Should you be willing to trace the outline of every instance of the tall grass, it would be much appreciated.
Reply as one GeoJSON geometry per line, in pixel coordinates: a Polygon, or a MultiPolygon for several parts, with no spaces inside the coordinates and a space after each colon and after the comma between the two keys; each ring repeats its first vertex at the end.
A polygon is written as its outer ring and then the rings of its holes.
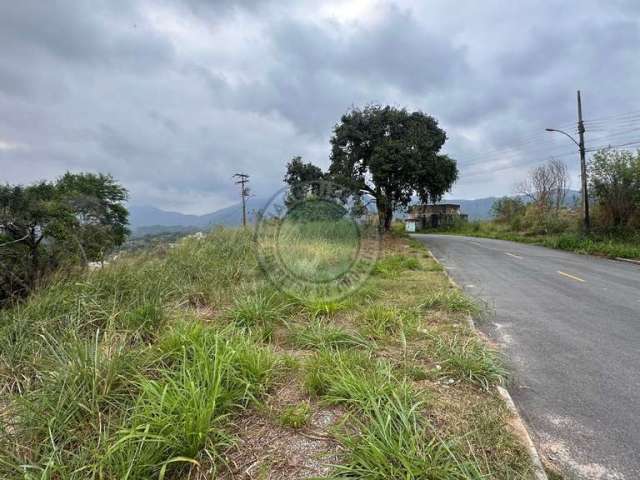
{"type": "Polygon", "coordinates": [[[437,479],[470,480],[485,478],[481,473],[473,461],[469,461],[455,451],[454,446],[439,439],[425,419],[420,403],[401,389],[389,393],[369,402],[366,418],[357,418],[354,428],[359,432],[355,435],[342,435],[341,440],[347,451],[343,464],[336,466],[335,473],[338,478],[367,479],[385,479],[430,480],[437,479]]]}
{"type": "Polygon", "coordinates": [[[333,222],[298,222],[286,221],[277,228],[277,236],[273,239],[276,243],[275,247],[285,268],[294,276],[320,283],[330,281],[347,272],[358,255],[360,244],[360,232],[356,224],[347,220],[342,220],[333,222]]]}
{"type": "Polygon", "coordinates": [[[480,308],[476,302],[457,289],[450,289],[446,290],[439,290],[431,293],[426,296],[420,306],[420,307],[428,310],[431,309],[437,309],[444,310],[448,312],[460,312],[470,314],[477,314],[480,312],[480,308]]]}
{"type": "Polygon", "coordinates": [[[355,333],[348,332],[343,328],[339,327],[318,319],[316,319],[307,324],[301,326],[293,327],[289,337],[289,342],[294,346],[307,349],[334,349],[357,348],[371,348],[371,343],[366,339],[355,333]]]}
{"type": "Polygon", "coordinates": [[[513,241],[540,245],[552,248],[576,252],[577,253],[599,255],[615,258],[619,257],[635,259],[640,259],[640,238],[636,235],[608,233],[595,231],[588,235],[577,231],[551,232],[544,235],[513,230],[509,226],[490,221],[477,221],[459,225],[449,228],[440,228],[432,233],[447,233],[480,237],[513,241]]]}
{"type": "Polygon", "coordinates": [[[442,373],[477,385],[488,390],[490,386],[503,384],[507,376],[507,372],[502,359],[498,353],[474,336],[465,338],[455,335],[450,338],[439,336],[433,338],[436,355],[442,365],[442,373]]]}

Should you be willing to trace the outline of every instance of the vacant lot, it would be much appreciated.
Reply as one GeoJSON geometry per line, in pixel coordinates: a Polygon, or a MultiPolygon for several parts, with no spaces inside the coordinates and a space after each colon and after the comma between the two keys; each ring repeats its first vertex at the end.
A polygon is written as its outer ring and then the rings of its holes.
{"type": "MultiPolygon", "coordinates": [[[[318,477],[382,479],[528,479],[528,458],[509,429],[509,414],[492,387],[506,377],[499,357],[467,325],[466,316],[478,308],[450,285],[438,264],[422,248],[402,238],[388,237],[366,283],[343,298],[305,286],[294,294],[275,287],[260,269],[251,235],[239,230],[218,230],[201,239],[187,238],[174,247],[123,257],[106,268],[57,281],[20,306],[0,313],[0,373],[1,389],[0,474],[1,478],[75,479],[223,478],[290,479],[318,477]]],[[[354,239],[340,226],[289,226],[277,239],[289,272],[326,279],[353,263],[354,239]]]]}

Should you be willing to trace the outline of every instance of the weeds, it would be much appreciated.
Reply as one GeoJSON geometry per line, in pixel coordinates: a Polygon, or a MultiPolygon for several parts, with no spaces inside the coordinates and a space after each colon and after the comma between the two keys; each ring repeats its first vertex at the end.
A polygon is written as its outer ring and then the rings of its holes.
{"type": "Polygon", "coordinates": [[[439,439],[428,425],[420,409],[422,405],[400,391],[392,392],[379,398],[369,405],[366,419],[355,420],[355,428],[359,433],[355,435],[342,435],[341,441],[347,450],[344,464],[336,466],[336,476],[340,478],[375,479],[385,479],[396,478],[422,480],[440,479],[465,480],[480,479],[484,478],[474,462],[466,460],[456,452],[452,445],[439,439]]]}
{"type": "MultiPolygon", "coordinates": [[[[453,407],[428,387],[434,360],[442,366],[441,373],[486,388],[503,381],[505,373],[498,355],[472,336],[447,337],[429,325],[423,309],[439,309],[442,325],[459,317],[448,313],[475,313],[475,304],[447,285],[423,252],[392,247],[398,238],[389,238],[389,253],[375,264],[374,277],[351,297],[337,300],[319,289],[304,288],[290,299],[264,283],[266,279],[253,256],[251,237],[247,232],[218,229],[202,239],[191,238],[161,252],[127,256],[102,270],[60,280],[14,308],[0,312],[0,401],[4,411],[0,418],[0,477],[10,479],[105,479],[190,478],[217,475],[233,442],[236,419],[253,418],[249,411],[259,409],[267,395],[285,378],[303,386],[298,397],[266,420],[294,429],[307,426],[316,407],[312,397],[347,411],[336,431],[344,449],[334,475],[341,478],[477,479],[479,474],[515,479],[525,468],[517,443],[502,426],[503,414],[492,406],[468,414],[442,415],[437,432],[429,422],[439,401],[453,407]],[[456,441],[458,424],[466,426],[466,446],[456,441]],[[427,281],[432,292],[419,304],[427,281]],[[414,356],[416,351],[429,353],[429,359],[414,356]],[[414,335],[420,326],[428,334],[414,335]],[[289,346],[309,351],[286,351],[289,346]]],[[[323,270],[316,278],[334,274],[351,262],[354,243],[344,223],[330,226],[312,223],[286,226],[282,232],[290,267],[304,273],[323,270]]],[[[494,398],[477,388],[472,395],[456,384],[450,388],[467,404],[485,406],[494,398]]],[[[266,460],[253,470],[271,476],[276,465],[266,460]]]]}
{"type": "Polygon", "coordinates": [[[304,401],[297,404],[285,406],[279,414],[278,419],[279,423],[284,426],[295,429],[299,429],[307,425],[311,417],[311,413],[312,413],[310,405],[308,401],[304,401]]]}
{"type": "Polygon", "coordinates": [[[410,256],[399,254],[386,256],[378,261],[377,260],[372,273],[388,277],[394,277],[406,270],[418,270],[422,268],[417,258],[410,256]]]}
{"type": "Polygon", "coordinates": [[[498,354],[475,337],[462,338],[455,336],[448,339],[439,336],[434,338],[436,355],[442,365],[442,373],[451,376],[467,381],[486,389],[493,385],[499,385],[505,382],[507,373],[498,354]]]}
{"type": "Polygon", "coordinates": [[[131,427],[119,431],[117,440],[109,451],[108,464],[116,478],[147,478],[169,468],[178,468],[183,462],[195,462],[200,454],[215,462],[223,449],[230,445],[231,440],[225,430],[229,414],[236,409],[244,407],[263,390],[275,364],[275,359],[260,347],[251,346],[245,341],[195,326],[190,334],[191,343],[183,347],[181,359],[170,368],[161,368],[155,379],[143,378],[140,383],[141,394],[131,416],[131,427]]]}
{"type": "Polygon", "coordinates": [[[438,309],[454,313],[460,312],[472,315],[479,313],[480,309],[476,303],[457,289],[449,289],[445,291],[437,291],[430,294],[424,299],[420,306],[421,308],[428,309],[438,309]]]}
{"type": "Polygon", "coordinates": [[[316,319],[301,327],[294,328],[289,337],[289,342],[293,345],[301,348],[310,349],[331,349],[354,348],[371,348],[370,343],[364,338],[356,334],[348,332],[342,328],[330,324],[319,319],[316,319]]]}
{"type": "Polygon", "coordinates": [[[277,305],[273,294],[269,296],[261,293],[255,293],[242,296],[236,299],[230,314],[233,321],[234,325],[243,331],[250,333],[259,331],[264,338],[271,338],[274,326],[281,318],[282,314],[282,307],[277,305]]]}
{"type": "Polygon", "coordinates": [[[301,301],[303,308],[309,315],[313,319],[320,317],[329,317],[334,315],[341,311],[346,310],[349,304],[345,301],[334,300],[323,297],[310,296],[301,301]]]}
{"type": "Polygon", "coordinates": [[[402,333],[406,335],[414,330],[417,326],[417,318],[412,312],[393,307],[389,307],[383,304],[373,304],[364,309],[358,317],[359,321],[364,325],[365,332],[374,338],[386,338],[390,336],[394,337],[402,333]]]}

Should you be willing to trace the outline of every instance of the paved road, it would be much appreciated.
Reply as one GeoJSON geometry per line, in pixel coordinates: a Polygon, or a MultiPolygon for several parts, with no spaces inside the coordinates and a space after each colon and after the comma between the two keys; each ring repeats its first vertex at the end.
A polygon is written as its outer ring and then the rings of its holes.
{"type": "Polygon", "coordinates": [[[423,241],[465,291],[483,299],[489,307],[488,318],[479,321],[479,327],[502,345],[512,363],[515,379],[509,389],[543,454],[561,466],[569,478],[640,480],[640,266],[599,258],[504,241],[444,235],[414,235],[423,241]]]}

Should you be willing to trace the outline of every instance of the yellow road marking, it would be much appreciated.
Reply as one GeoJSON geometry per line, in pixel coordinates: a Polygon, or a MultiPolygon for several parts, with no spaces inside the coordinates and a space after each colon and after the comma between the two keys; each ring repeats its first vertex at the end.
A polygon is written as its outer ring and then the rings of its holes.
{"type": "Polygon", "coordinates": [[[505,252],[505,256],[506,255],[519,259],[521,259],[524,257],[517,255],[507,252],[505,252]]]}
{"type": "Polygon", "coordinates": [[[584,282],[586,281],[580,278],[569,274],[561,271],[557,271],[557,273],[568,278],[570,278],[579,282],[584,282]]]}

